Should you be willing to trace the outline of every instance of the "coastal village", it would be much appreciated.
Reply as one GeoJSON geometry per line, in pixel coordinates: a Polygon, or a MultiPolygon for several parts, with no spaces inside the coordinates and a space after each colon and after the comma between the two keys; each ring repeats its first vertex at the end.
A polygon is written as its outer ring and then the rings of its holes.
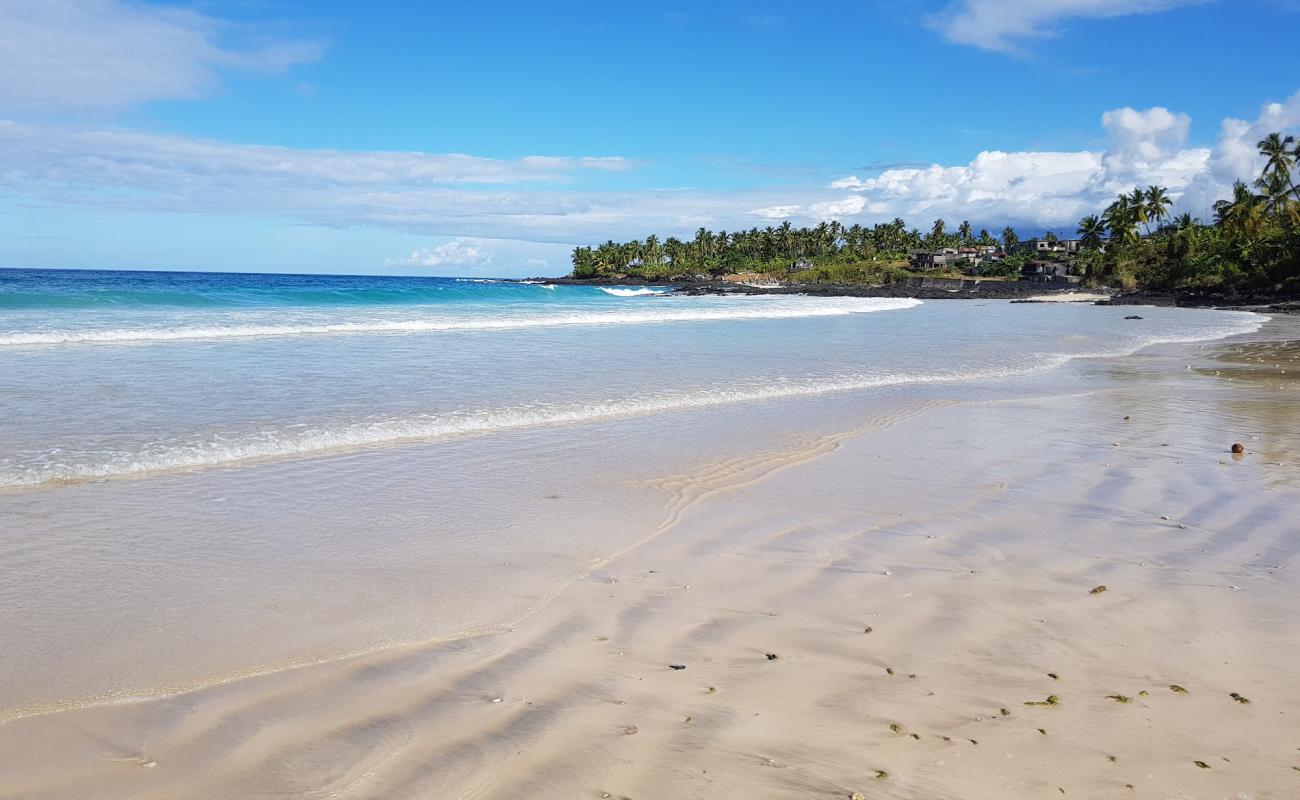
{"type": "Polygon", "coordinates": [[[1020,280],[1061,285],[1079,284],[1084,278],[1073,265],[1073,257],[1082,249],[1082,239],[1030,238],[1017,242],[1010,248],[1010,254],[997,246],[976,246],[946,247],[934,250],[914,249],[908,252],[909,267],[914,271],[922,273],[943,272],[957,272],[969,276],[983,274],[980,268],[1000,262],[1011,254],[1026,254],[1033,257],[1021,267],[1020,280]]]}

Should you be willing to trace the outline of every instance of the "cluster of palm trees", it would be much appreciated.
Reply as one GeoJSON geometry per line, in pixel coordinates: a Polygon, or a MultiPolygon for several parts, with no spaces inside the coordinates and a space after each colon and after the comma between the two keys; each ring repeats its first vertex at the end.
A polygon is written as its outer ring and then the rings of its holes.
{"type": "Polygon", "coordinates": [[[1216,224],[1233,234],[1249,239],[1257,237],[1268,229],[1270,223],[1281,222],[1300,226],[1300,191],[1292,174],[1300,160],[1300,145],[1293,136],[1273,133],[1258,143],[1259,152],[1266,158],[1264,169],[1254,183],[1255,192],[1241,180],[1234,184],[1232,197],[1215,203],[1216,224]]]}
{"type": "Polygon", "coordinates": [[[1109,240],[1117,245],[1131,244],[1140,238],[1139,226],[1145,227],[1147,235],[1151,234],[1151,224],[1155,223],[1158,230],[1167,221],[1173,202],[1164,186],[1151,185],[1145,189],[1135,188],[1130,194],[1121,194],[1105,210],[1101,215],[1089,215],[1080,220],[1077,230],[1081,247],[1085,249],[1100,250],[1109,240]]]}
{"type": "MultiPolygon", "coordinates": [[[[1258,195],[1242,180],[1234,184],[1232,198],[1215,202],[1215,224],[1231,233],[1251,236],[1261,231],[1269,219],[1289,218],[1292,223],[1300,223],[1300,192],[1292,174],[1300,158],[1300,148],[1294,136],[1272,133],[1257,143],[1258,151],[1267,158],[1262,174],[1254,182],[1258,195]]],[[[1155,224],[1157,232],[1185,230],[1199,223],[1187,212],[1171,220],[1168,213],[1173,203],[1165,188],[1153,185],[1146,189],[1136,188],[1129,195],[1121,194],[1099,215],[1087,215],[1079,222],[1077,233],[1084,248],[1099,249],[1108,242],[1119,246],[1132,245],[1140,239],[1139,226],[1144,227],[1147,235],[1151,235],[1151,225],[1155,224]]]]}
{"type": "Polygon", "coordinates": [[[1152,186],[1119,196],[1102,214],[1085,216],[1079,223],[1077,232],[1084,250],[1105,251],[1104,258],[1095,252],[1091,263],[1100,269],[1101,279],[1119,278],[1127,285],[1173,287],[1189,285],[1230,289],[1235,287],[1278,288],[1300,284],[1300,192],[1294,176],[1300,157],[1300,146],[1294,136],[1272,133],[1256,143],[1265,165],[1252,186],[1240,180],[1234,184],[1231,197],[1214,203],[1214,224],[1204,224],[1187,213],[1170,218],[1171,199],[1164,187],[1152,186]]]}
{"type": "Polygon", "coordinates": [[[769,263],[832,258],[867,261],[885,254],[904,253],[907,249],[920,246],[924,239],[918,231],[908,229],[903,220],[897,219],[869,227],[858,225],[844,226],[836,221],[823,222],[815,226],[796,228],[788,221],[776,227],[756,228],[730,233],[726,231],[714,232],[702,227],[688,240],[669,237],[661,241],[656,235],[621,243],[612,241],[593,247],[576,247],[572,253],[574,276],[581,277],[622,274],[630,270],[649,273],[662,269],[678,273],[738,270],[769,263]]]}
{"type": "Polygon", "coordinates": [[[621,243],[611,240],[593,247],[578,247],[571,251],[575,277],[615,276],[625,274],[690,274],[769,269],[804,261],[852,263],[901,260],[909,250],[961,246],[1013,246],[1019,239],[1010,226],[1003,230],[1000,241],[983,228],[976,233],[968,221],[963,221],[954,233],[949,233],[944,219],[935,220],[928,235],[908,226],[901,218],[868,227],[829,221],[810,227],[797,228],[787,221],[776,227],[756,228],[730,233],[699,228],[691,240],[669,237],[661,241],[656,235],[621,243]]]}

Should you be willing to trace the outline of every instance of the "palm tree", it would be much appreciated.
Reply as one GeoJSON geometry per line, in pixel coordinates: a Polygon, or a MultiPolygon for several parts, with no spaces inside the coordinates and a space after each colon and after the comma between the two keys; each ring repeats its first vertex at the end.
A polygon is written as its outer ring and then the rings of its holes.
{"type": "Polygon", "coordinates": [[[1259,198],[1270,213],[1279,218],[1290,215],[1296,205],[1291,196],[1291,187],[1284,174],[1276,171],[1272,172],[1265,171],[1255,182],[1255,186],[1261,190],[1262,194],[1259,198]]]}
{"type": "Polygon", "coordinates": [[[963,242],[968,242],[972,237],[972,227],[968,221],[963,220],[959,227],[958,232],[960,237],[963,242]]]}
{"type": "Polygon", "coordinates": [[[1172,201],[1169,197],[1165,188],[1151,184],[1147,189],[1145,195],[1145,207],[1150,217],[1158,223],[1166,217],[1169,209],[1172,205],[1172,201]]]}
{"type": "MultiPolygon", "coordinates": [[[[1128,196],[1128,202],[1129,210],[1135,225],[1140,224],[1146,224],[1149,219],[1149,210],[1146,201],[1146,194],[1139,188],[1135,188],[1132,193],[1128,196]]],[[[1149,225],[1147,229],[1149,235],[1149,225]]]]}
{"type": "Polygon", "coordinates": [[[1173,220],[1174,227],[1178,230],[1188,230],[1192,228],[1197,224],[1197,220],[1195,220],[1189,212],[1185,212],[1173,220]]]}
{"type": "Polygon", "coordinates": [[[1102,244],[1106,229],[1104,221],[1096,215],[1088,215],[1081,219],[1076,233],[1080,238],[1081,247],[1085,249],[1098,250],[1102,244]]]}
{"type": "Polygon", "coordinates": [[[1136,229],[1137,219],[1128,196],[1121,195],[1108,206],[1102,216],[1105,226],[1111,233],[1113,240],[1123,245],[1132,243],[1136,238],[1136,229]]]}
{"type": "Polygon", "coordinates": [[[1019,241],[1018,236],[1012,227],[1006,226],[1001,233],[1004,251],[1009,253],[1019,241]]]}
{"type": "Polygon", "coordinates": [[[1300,152],[1300,145],[1297,146],[1295,137],[1290,135],[1283,137],[1280,133],[1274,132],[1258,142],[1257,147],[1261,155],[1266,156],[1267,160],[1264,170],[1264,176],[1273,175],[1276,180],[1289,186],[1292,193],[1300,200],[1300,194],[1292,178],[1291,171],[1296,165],[1300,152]]]}
{"type": "Polygon", "coordinates": [[[941,239],[945,233],[945,222],[941,219],[936,219],[933,224],[931,235],[936,240],[941,239]]]}
{"type": "Polygon", "coordinates": [[[656,235],[652,234],[646,238],[642,251],[642,258],[645,263],[650,264],[657,264],[661,262],[662,258],[662,250],[660,244],[656,235]]]}
{"type": "Polygon", "coordinates": [[[1251,238],[1260,228],[1263,204],[1260,198],[1253,194],[1243,181],[1235,181],[1233,188],[1233,196],[1231,200],[1219,200],[1214,205],[1217,225],[1229,233],[1242,235],[1251,238]]]}

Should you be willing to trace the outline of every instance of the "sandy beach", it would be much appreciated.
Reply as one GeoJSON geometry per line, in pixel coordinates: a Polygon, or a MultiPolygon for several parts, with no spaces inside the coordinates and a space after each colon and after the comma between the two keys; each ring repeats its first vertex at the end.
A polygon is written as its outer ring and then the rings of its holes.
{"type": "Polygon", "coordinates": [[[1300,790],[1300,625],[1296,621],[1300,543],[1294,512],[1300,497],[1299,325],[1283,318],[1248,336],[1205,345],[1168,345],[1090,364],[1096,389],[1057,396],[971,402],[943,400],[884,408],[858,429],[792,441],[788,447],[661,479],[668,511],[648,540],[614,556],[510,631],[386,650],[360,657],[254,677],[172,696],[26,717],[0,726],[0,797],[13,798],[685,798],[1007,798],[1011,797],[1290,798],[1300,790]]]}

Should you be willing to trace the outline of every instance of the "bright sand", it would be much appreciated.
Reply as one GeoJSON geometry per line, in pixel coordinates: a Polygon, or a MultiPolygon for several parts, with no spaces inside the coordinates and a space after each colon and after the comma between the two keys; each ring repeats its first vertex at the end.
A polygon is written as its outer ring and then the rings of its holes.
{"type": "Polygon", "coordinates": [[[885,402],[860,430],[807,437],[762,455],[740,457],[658,483],[672,500],[654,537],[617,555],[508,631],[446,642],[384,649],[359,657],[251,677],[168,697],[25,717],[0,726],[0,797],[27,798],[601,798],[990,798],[1292,798],[1300,795],[1300,521],[1300,358],[1295,320],[1276,320],[1256,334],[1205,346],[1167,345],[1088,366],[1090,390],[1029,398],[885,402]],[[1234,460],[1228,447],[1239,440],[1248,452],[1234,460]]]}

